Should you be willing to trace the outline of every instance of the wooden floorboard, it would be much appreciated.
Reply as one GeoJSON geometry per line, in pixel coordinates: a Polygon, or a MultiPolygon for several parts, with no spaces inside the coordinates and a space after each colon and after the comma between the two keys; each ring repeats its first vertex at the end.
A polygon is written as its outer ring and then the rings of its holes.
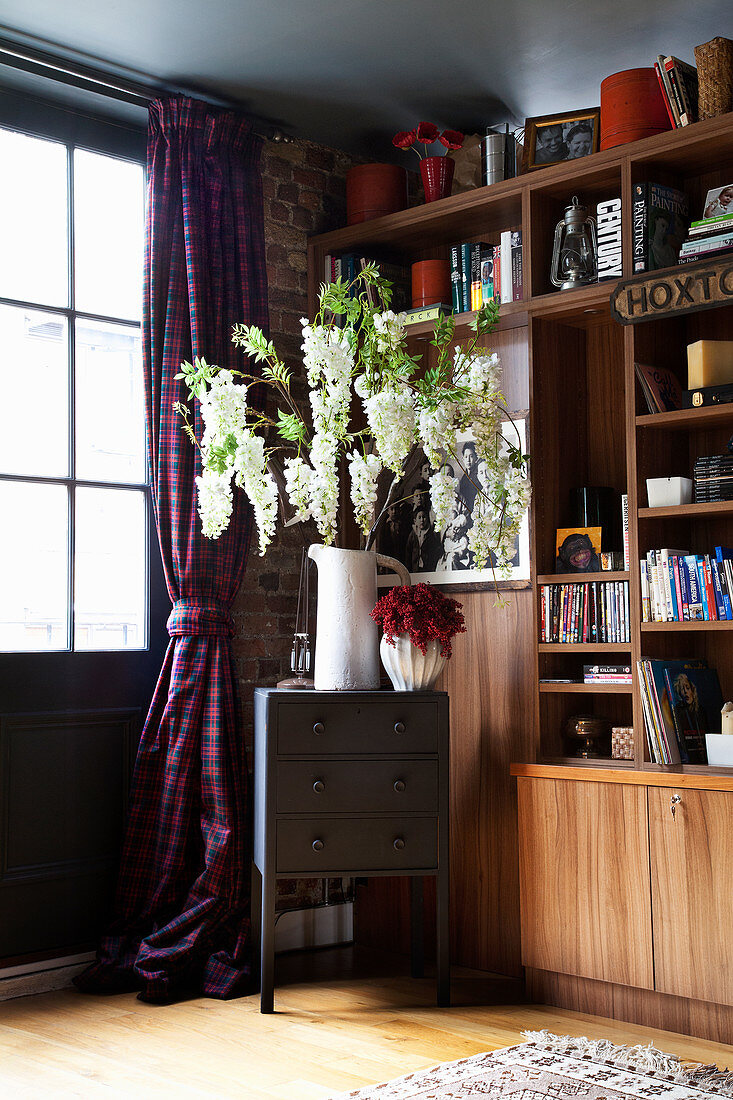
{"type": "Polygon", "coordinates": [[[256,995],[223,1002],[198,997],[170,1006],[146,1006],[131,994],[94,998],[68,990],[0,1003],[0,1096],[21,1100],[76,1097],[138,1098],[145,1100],[248,1098],[263,1100],[317,1100],[446,1061],[522,1042],[521,1031],[547,1029],[556,1033],[610,1039],[623,1044],[651,1043],[685,1059],[733,1065],[733,1049],[693,1038],[522,1002],[519,983],[458,970],[453,976],[453,1007],[436,1008],[432,979],[410,979],[401,959],[342,949],[278,959],[274,1015],[262,1016],[256,995]]]}

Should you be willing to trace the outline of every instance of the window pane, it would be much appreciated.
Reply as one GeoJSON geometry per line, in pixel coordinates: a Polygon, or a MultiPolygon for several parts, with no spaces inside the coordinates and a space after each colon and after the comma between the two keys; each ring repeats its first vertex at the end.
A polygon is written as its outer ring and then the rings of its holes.
{"type": "Polygon", "coordinates": [[[132,320],[140,319],[142,302],[143,236],[143,166],[99,154],[76,150],[74,154],[75,270],[75,301],[77,310],[132,320]]]}
{"type": "Polygon", "coordinates": [[[2,395],[3,414],[0,435],[0,472],[50,476],[66,476],[68,472],[68,340],[66,318],[60,315],[0,305],[0,391],[2,395]]]}
{"type": "Polygon", "coordinates": [[[0,296],[47,305],[68,306],[67,193],[67,154],[65,145],[0,129],[0,235],[2,243],[2,263],[0,267],[0,296]]]}
{"type": "Polygon", "coordinates": [[[80,487],[76,491],[75,568],[75,650],[139,649],[145,646],[146,554],[145,521],[145,495],[139,491],[80,487]]]}
{"type": "Polygon", "coordinates": [[[67,648],[68,505],[67,489],[63,486],[51,486],[20,482],[0,482],[0,513],[3,517],[4,536],[0,541],[0,648],[4,651],[58,650],[67,648]]]}
{"type": "Polygon", "coordinates": [[[81,479],[143,483],[145,479],[145,432],[140,330],[126,326],[78,320],[76,327],[76,450],[77,476],[81,479]]]}

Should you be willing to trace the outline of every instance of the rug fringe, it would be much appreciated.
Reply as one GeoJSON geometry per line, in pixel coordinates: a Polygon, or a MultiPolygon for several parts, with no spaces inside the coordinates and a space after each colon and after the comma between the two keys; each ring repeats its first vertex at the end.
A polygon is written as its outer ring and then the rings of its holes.
{"type": "Polygon", "coordinates": [[[521,1036],[526,1041],[554,1053],[584,1057],[594,1061],[611,1064],[618,1068],[666,1079],[676,1084],[702,1088],[720,1095],[733,1097],[733,1072],[719,1069],[715,1064],[705,1065],[698,1063],[683,1063],[678,1057],[659,1050],[652,1045],[631,1047],[615,1044],[608,1040],[590,1040],[584,1037],[558,1036],[545,1031],[524,1031],[521,1036]]]}

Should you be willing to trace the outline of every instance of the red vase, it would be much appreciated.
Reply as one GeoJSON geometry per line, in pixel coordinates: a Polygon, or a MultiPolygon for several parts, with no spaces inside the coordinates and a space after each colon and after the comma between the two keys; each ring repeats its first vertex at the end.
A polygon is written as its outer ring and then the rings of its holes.
{"type": "Polygon", "coordinates": [[[447,197],[451,194],[455,162],[452,157],[444,156],[426,157],[420,161],[420,167],[426,203],[432,201],[447,197]]]}

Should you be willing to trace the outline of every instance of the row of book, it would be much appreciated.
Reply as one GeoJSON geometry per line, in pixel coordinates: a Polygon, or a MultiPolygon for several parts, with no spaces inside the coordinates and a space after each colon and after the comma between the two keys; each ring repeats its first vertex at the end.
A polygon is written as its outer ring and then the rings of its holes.
{"type": "Polygon", "coordinates": [[[465,242],[450,247],[452,307],[455,313],[479,310],[485,304],[491,301],[506,303],[522,299],[523,293],[522,231],[502,231],[499,244],[494,245],[483,241],[465,242]]]}
{"type": "Polygon", "coordinates": [[[628,581],[578,582],[541,585],[541,626],[540,641],[547,643],[624,643],[630,641],[629,590],[628,581]]]}
{"type": "Polygon", "coordinates": [[[695,503],[701,503],[733,500],[733,454],[702,456],[695,461],[693,475],[694,497],[695,503]]]}
{"type": "Polygon", "coordinates": [[[673,56],[666,56],[659,54],[654,65],[662,96],[673,128],[680,128],[698,120],[698,75],[695,67],[673,56]]]}
{"type": "Polygon", "coordinates": [[[651,550],[640,561],[640,568],[643,622],[720,621],[733,620],[733,549],[717,546],[714,555],[704,554],[693,555],[689,551],[668,549],[651,550]]]}
{"type": "Polygon", "coordinates": [[[721,733],[721,712],[723,701],[717,670],[709,668],[705,660],[666,660],[645,658],[637,662],[645,727],[651,758],[658,764],[676,764],[680,763],[707,764],[705,733],[721,733]]]}

